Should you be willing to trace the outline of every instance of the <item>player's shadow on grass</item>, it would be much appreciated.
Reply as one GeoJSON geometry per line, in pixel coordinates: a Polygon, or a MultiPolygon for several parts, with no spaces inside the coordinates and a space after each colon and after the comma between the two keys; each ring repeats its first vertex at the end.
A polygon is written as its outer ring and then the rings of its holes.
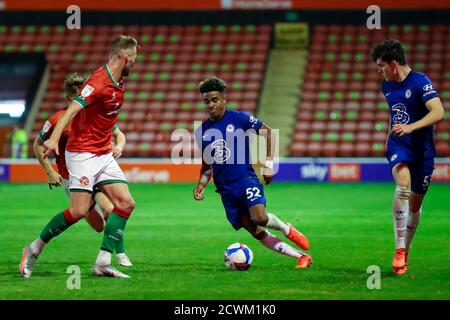
{"type": "Polygon", "coordinates": [[[53,271],[44,270],[40,271],[34,271],[31,277],[32,278],[46,278],[62,276],[67,277],[67,272],[66,274],[64,269],[64,271],[53,271]]]}
{"type": "Polygon", "coordinates": [[[203,266],[193,263],[157,263],[148,264],[147,262],[146,266],[142,265],[142,268],[147,269],[151,269],[155,268],[159,271],[162,267],[183,272],[191,272],[189,271],[198,272],[204,272],[208,273],[215,272],[243,272],[241,273],[251,272],[251,270],[257,270],[261,271],[263,269],[259,266],[252,266],[249,271],[236,271],[228,269],[225,265],[220,265],[220,264],[212,266],[213,265],[203,265],[203,266]]]}
{"type": "Polygon", "coordinates": [[[393,269],[392,271],[392,267],[390,270],[387,270],[381,271],[381,276],[384,278],[405,278],[398,275],[394,274],[393,269]]]}
{"type": "Polygon", "coordinates": [[[336,267],[337,266],[322,265],[318,266],[317,263],[315,266],[313,263],[313,265],[309,267],[309,269],[313,269],[318,271],[327,272],[334,274],[344,273],[352,276],[359,275],[367,275],[366,270],[361,268],[353,267],[340,266],[336,267]]]}
{"type": "MultiPolygon", "coordinates": [[[[64,272],[40,271],[36,271],[32,273],[32,278],[44,278],[51,277],[60,276],[62,275],[66,276],[68,275],[64,272]]],[[[0,272],[0,276],[8,276],[13,277],[22,278],[22,276],[19,272],[19,271],[15,269],[10,271],[4,272],[0,272]]],[[[10,280],[5,280],[8,281],[10,280]]]]}
{"type": "MultiPolygon", "coordinates": [[[[59,261],[49,262],[41,263],[37,262],[37,264],[33,267],[32,278],[45,277],[54,277],[61,276],[65,277],[70,276],[74,272],[67,272],[69,266],[76,266],[80,268],[81,276],[87,273],[89,274],[91,273],[92,265],[85,263],[86,262],[81,263],[73,261],[68,261],[63,263],[59,261]]],[[[0,272],[0,275],[11,276],[17,275],[17,276],[21,277],[19,270],[18,265],[12,265],[8,272],[0,272]]]]}
{"type": "MultiPolygon", "coordinates": [[[[337,267],[323,266],[319,266],[321,267],[316,267],[324,271],[329,271],[335,273],[340,273],[344,272],[347,274],[354,276],[358,275],[366,278],[372,274],[374,273],[372,272],[367,273],[367,268],[365,269],[356,268],[344,267],[337,267]]],[[[380,266],[380,274],[382,277],[395,278],[399,275],[395,275],[392,271],[391,267],[380,266]]]]}

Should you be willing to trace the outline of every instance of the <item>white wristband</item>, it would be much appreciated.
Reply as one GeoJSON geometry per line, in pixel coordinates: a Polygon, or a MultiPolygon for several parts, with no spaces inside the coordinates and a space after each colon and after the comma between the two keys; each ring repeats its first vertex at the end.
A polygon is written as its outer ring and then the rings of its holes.
{"type": "Polygon", "coordinates": [[[273,169],[273,161],[271,160],[266,160],[264,164],[264,167],[267,168],[274,170],[273,169]]]}

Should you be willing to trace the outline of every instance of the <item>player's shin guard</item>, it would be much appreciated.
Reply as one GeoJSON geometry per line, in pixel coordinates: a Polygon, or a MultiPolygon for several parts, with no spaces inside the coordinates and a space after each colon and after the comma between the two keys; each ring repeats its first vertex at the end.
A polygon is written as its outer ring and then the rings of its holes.
{"type": "Polygon", "coordinates": [[[396,245],[396,249],[405,248],[406,246],[405,242],[406,228],[407,218],[407,214],[409,210],[409,197],[411,192],[409,187],[397,186],[394,195],[392,211],[393,211],[394,229],[395,239],[396,245]]]}
{"type": "Polygon", "coordinates": [[[124,236],[122,233],[122,236],[118,243],[117,243],[115,248],[116,254],[120,254],[125,253],[124,242],[124,236]]]}
{"type": "Polygon", "coordinates": [[[104,233],[103,241],[101,246],[101,250],[102,250],[112,253],[118,244],[122,240],[124,230],[128,219],[131,214],[131,209],[129,212],[118,208],[114,208],[107,221],[105,226],[104,233]]]}
{"type": "Polygon", "coordinates": [[[257,237],[263,245],[268,248],[284,255],[286,255],[297,259],[301,257],[303,254],[298,250],[297,250],[285,243],[279,238],[272,234],[266,230],[262,235],[257,237]]]}
{"type": "Polygon", "coordinates": [[[76,223],[81,218],[74,218],[71,214],[69,209],[64,210],[66,211],[61,212],[54,216],[44,228],[40,234],[40,238],[46,243],[47,243],[53,238],[57,236],[64,231],[70,226],[76,223]]]}
{"type": "Polygon", "coordinates": [[[270,229],[282,231],[283,235],[287,236],[289,232],[289,225],[288,225],[279,219],[276,215],[272,213],[268,213],[268,221],[265,227],[269,228],[270,229]]]}
{"type": "Polygon", "coordinates": [[[410,211],[407,218],[406,241],[406,250],[408,253],[413,238],[415,234],[420,221],[420,219],[422,212],[422,208],[421,208],[416,212],[412,212],[410,211]]]}

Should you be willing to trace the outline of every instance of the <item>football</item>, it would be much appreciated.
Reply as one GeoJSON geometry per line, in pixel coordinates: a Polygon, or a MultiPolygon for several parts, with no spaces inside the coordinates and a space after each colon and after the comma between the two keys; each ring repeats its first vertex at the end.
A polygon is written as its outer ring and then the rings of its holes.
{"type": "Polygon", "coordinates": [[[253,258],[253,253],[247,245],[238,242],[232,244],[225,250],[224,255],[224,262],[226,267],[231,270],[244,271],[248,270],[252,264],[253,258]]]}

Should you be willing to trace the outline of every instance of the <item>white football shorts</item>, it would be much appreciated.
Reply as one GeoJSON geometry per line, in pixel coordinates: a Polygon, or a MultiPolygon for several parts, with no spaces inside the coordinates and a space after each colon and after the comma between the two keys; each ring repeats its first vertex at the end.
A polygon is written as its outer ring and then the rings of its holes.
{"type": "Polygon", "coordinates": [[[70,200],[70,193],[69,189],[70,185],[70,180],[68,179],[64,179],[63,182],[64,190],[66,194],[69,198],[70,200]]]}
{"type": "Polygon", "coordinates": [[[67,168],[69,172],[69,192],[84,191],[92,192],[94,187],[95,186],[100,184],[117,183],[126,183],[126,178],[111,152],[103,155],[98,155],[87,152],[72,152],[66,151],[65,154],[67,168]]]}

